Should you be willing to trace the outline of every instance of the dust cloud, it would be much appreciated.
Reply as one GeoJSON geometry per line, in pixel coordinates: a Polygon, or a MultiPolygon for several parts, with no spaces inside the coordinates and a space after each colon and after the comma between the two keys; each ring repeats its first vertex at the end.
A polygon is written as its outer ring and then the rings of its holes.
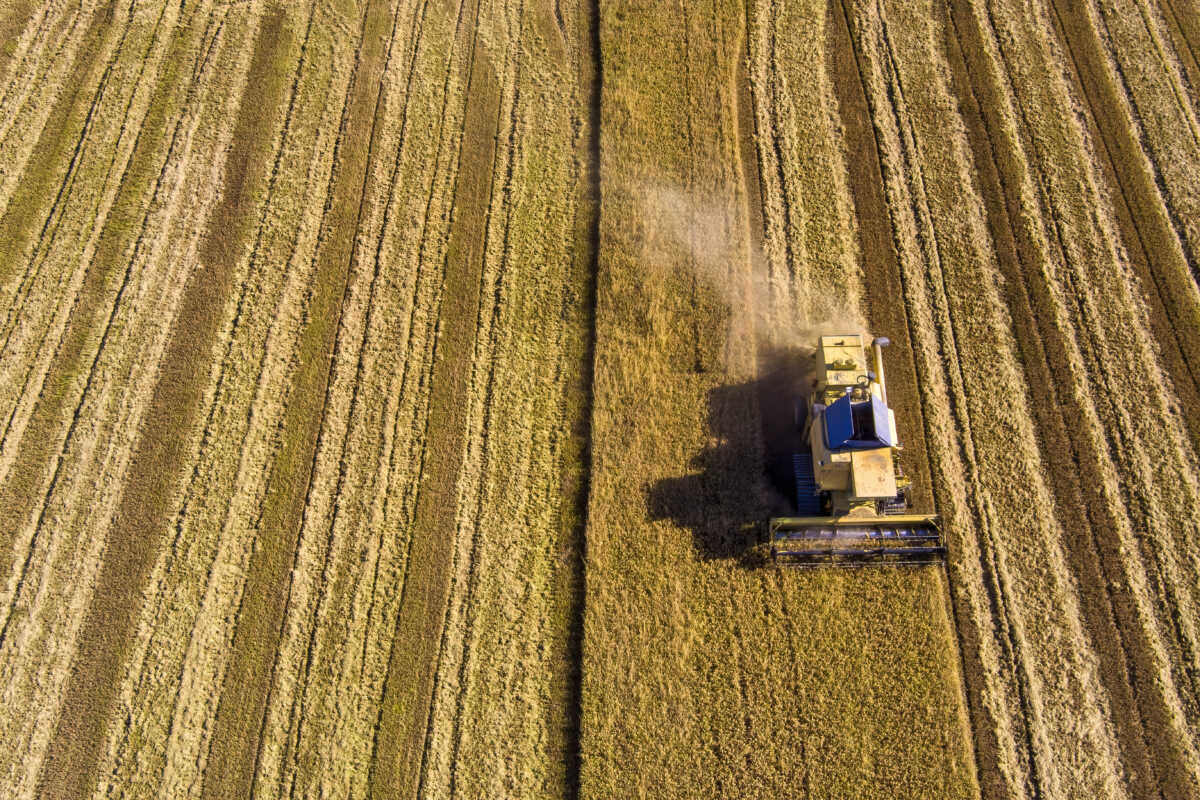
{"type": "Polygon", "coordinates": [[[811,307],[817,304],[806,300],[803,265],[775,264],[749,234],[748,216],[738,197],[731,194],[717,196],[681,186],[659,183],[642,183],[631,190],[649,235],[647,243],[655,262],[687,265],[702,290],[719,299],[729,312],[726,353],[749,352],[758,363],[759,371],[779,362],[780,354],[811,356],[816,338],[824,333],[867,333],[856,309],[839,310],[811,307]]]}

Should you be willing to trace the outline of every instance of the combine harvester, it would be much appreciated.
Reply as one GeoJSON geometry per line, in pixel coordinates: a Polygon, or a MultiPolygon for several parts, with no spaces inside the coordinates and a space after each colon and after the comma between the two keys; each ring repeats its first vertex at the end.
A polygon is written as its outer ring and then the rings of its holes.
{"type": "Polygon", "coordinates": [[[870,367],[861,334],[821,336],[816,348],[814,394],[798,406],[797,421],[810,445],[810,452],[793,454],[797,516],[770,519],[769,531],[772,557],[776,564],[791,567],[893,565],[943,564],[946,552],[937,516],[911,514],[911,483],[902,473],[896,456],[900,449],[893,411],[888,407],[882,353],[886,338],[874,338],[870,367]]]}

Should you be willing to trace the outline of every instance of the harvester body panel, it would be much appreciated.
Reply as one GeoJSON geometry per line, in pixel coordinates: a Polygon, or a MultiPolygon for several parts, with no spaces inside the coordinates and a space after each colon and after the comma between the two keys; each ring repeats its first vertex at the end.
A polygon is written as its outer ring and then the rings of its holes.
{"type": "Polygon", "coordinates": [[[805,567],[825,565],[862,566],[873,564],[917,565],[942,562],[946,553],[937,516],[905,513],[911,508],[909,482],[902,474],[897,459],[900,448],[893,411],[887,405],[886,385],[883,381],[882,349],[887,340],[875,339],[870,358],[860,334],[821,336],[815,353],[814,390],[808,404],[807,436],[811,451],[793,455],[796,509],[802,516],[773,518],[770,524],[771,554],[778,565],[805,567]]]}

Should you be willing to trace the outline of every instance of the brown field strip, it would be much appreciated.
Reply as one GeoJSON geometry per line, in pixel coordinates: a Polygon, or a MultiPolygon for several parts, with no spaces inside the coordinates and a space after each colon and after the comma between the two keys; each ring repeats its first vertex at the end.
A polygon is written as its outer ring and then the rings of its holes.
{"type": "Polygon", "coordinates": [[[342,131],[335,149],[336,167],[329,190],[311,292],[304,303],[309,318],[297,344],[299,365],[294,375],[281,431],[281,448],[273,464],[257,526],[263,543],[251,559],[219,707],[210,754],[224,766],[220,771],[206,771],[204,789],[208,796],[248,795],[252,790],[270,694],[272,670],[283,626],[290,576],[289,565],[293,562],[328,397],[331,367],[357,231],[363,214],[362,196],[375,137],[383,72],[394,27],[395,11],[387,2],[371,2],[364,7],[360,42],[353,78],[342,119],[342,131]]]}
{"type": "MultiPolygon", "coordinates": [[[[1124,644],[1122,630],[1135,630],[1132,626],[1118,624],[1119,608],[1105,588],[1112,579],[1104,572],[1094,531],[1116,523],[1104,515],[1104,505],[1096,495],[1096,479],[1082,472],[1076,439],[1071,436],[1068,413],[1071,397],[1057,391],[1051,364],[1057,338],[1046,316],[1035,313],[1029,288],[1028,265],[1036,263],[1025,226],[1029,223],[1016,213],[1018,198],[1003,187],[1016,185],[1014,173],[1001,178],[1001,165],[1012,170],[1012,161],[1002,161],[988,132],[984,103],[967,76],[984,74],[967,70],[963,52],[979,52],[960,46],[956,20],[962,15],[961,8],[955,7],[947,27],[947,52],[974,156],[998,261],[1007,279],[1005,285],[1028,385],[1044,396],[1034,402],[1043,454],[1049,465],[1059,518],[1072,544],[1069,550],[1082,592],[1082,605],[1101,665],[1100,673],[1110,696],[1125,763],[1130,767],[1131,787],[1138,796],[1150,796],[1154,782],[1142,720],[1134,701],[1131,676],[1145,673],[1131,668],[1129,660],[1139,651],[1124,644]]],[[[985,710],[978,708],[977,736],[990,733],[985,710]]],[[[998,781],[993,782],[989,796],[1005,796],[998,781]]],[[[981,697],[972,700],[979,707],[981,697]]]]}
{"type": "MultiPolygon", "coordinates": [[[[91,767],[104,741],[106,714],[114,698],[123,649],[112,647],[114,631],[130,631],[139,599],[139,576],[146,575],[154,537],[142,540],[135,536],[124,546],[111,547],[97,580],[99,598],[92,604],[79,637],[74,672],[64,691],[65,716],[58,721],[61,734],[53,740],[41,779],[41,790],[48,796],[78,793],[94,779],[91,767]]],[[[76,325],[68,329],[67,347],[59,351],[60,369],[68,373],[64,376],[52,367],[51,379],[67,383],[78,366],[60,362],[63,357],[82,359],[81,347],[95,332],[84,329],[83,323],[105,329],[96,346],[79,405],[85,403],[94,374],[130,278],[133,261],[126,262],[130,241],[119,238],[137,233],[128,227],[136,220],[134,209],[146,202],[142,193],[163,191],[162,159],[183,141],[183,116],[171,121],[179,102],[190,45],[196,69],[191,76],[194,81],[202,75],[214,49],[182,35],[175,42],[174,62],[169,65],[142,129],[145,150],[135,149],[123,186],[130,194],[118,199],[98,250],[93,274],[98,285],[85,282],[83,299],[76,306],[76,325]],[[87,309],[114,295],[105,285],[124,267],[125,279],[115,294],[107,323],[100,324],[102,307],[87,309]]],[[[48,423],[60,411],[44,397],[39,407],[48,423]]],[[[168,386],[156,406],[159,415],[168,411],[162,405],[173,398],[168,386]]],[[[49,492],[53,491],[66,462],[61,455],[49,492]]],[[[139,497],[124,508],[126,517],[146,497],[139,497]]],[[[149,442],[141,457],[153,457],[155,444],[149,442]]],[[[67,433],[64,455],[75,430],[74,421],[67,433]]],[[[48,498],[41,503],[43,516],[50,502],[48,498]]],[[[197,26],[191,30],[203,34],[205,26],[197,26]]],[[[144,226],[135,241],[146,235],[144,226]]],[[[77,408],[73,420],[81,416],[77,408]]]]}
{"type": "Polygon", "coordinates": [[[1009,137],[1003,92],[986,63],[987,41],[980,36],[978,24],[961,6],[954,7],[952,57],[961,42],[968,69],[957,74],[957,89],[963,102],[976,163],[989,199],[989,219],[1016,324],[1028,385],[1046,396],[1035,402],[1045,457],[1056,466],[1049,470],[1070,544],[1071,563],[1081,587],[1081,607],[1102,667],[1131,789],[1141,795],[1146,792],[1188,793],[1191,779],[1178,769],[1187,761],[1172,730],[1179,723],[1170,701],[1151,676],[1159,670],[1155,637],[1138,618],[1146,611],[1137,593],[1124,585],[1130,550],[1120,541],[1125,511],[1111,500],[1106,462],[1109,457],[1090,437],[1069,433],[1092,413],[1077,392],[1060,392],[1051,376],[1071,370],[1071,337],[1054,321],[1056,290],[1041,266],[1049,258],[1027,205],[1024,153],[1009,137]],[[1080,496],[1086,513],[1069,511],[1080,496]],[[1064,409],[1060,422],[1049,409],[1064,409]],[[1149,758],[1154,759],[1158,778],[1149,769],[1149,758]]]}
{"type": "Polygon", "coordinates": [[[1175,46],[1175,51],[1187,74],[1189,83],[1192,91],[1191,96],[1194,107],[1200,108],[1200,8],[1194,0],[1161,0],[1160,5],[1163,17],[1170,29],[1170,34],[1175,46]]]}
{"type": "Polygon", "coordinates": [[[18,39],[35,17],[37,9],[32,0],[25,0],[11,3],[0,15],[0,63],[0,81],[7,77],[8,70],[16,51],[16,46],[18,39]]]}
{"type": "Polygon", "coordinates": [[[471,375],[470,353],[474,344],[493,170],[500,91],[494,66],[476,39],[478,6],[463,8],[467,21],[459,33],[471,42],[472,56],[466,63],[466,106],[458,173],[453,195],[458,209],[451,229],[446,258],[438,340],[434,355],[423,469],[413,524],[416,535],[408,558],[372,762],[372,791],[387,796],[415,796],[419,794],[433,691],[433,675],[428,668],[440,637],[450,586],[450,565],[454,541],[456,492],[465,436],[463,411],[471,375]]]}
{"type": "Polygon", "coordinates": [[[1159,177],[1139,142],[1132,112],[1124,114],[1119,111],[1129,107],[1106,62],[1103,49],[1082,2],[1061,1],[1054,3],[1056,29],[1072,59],[1073,72],[1087,101],[1088,117],[1100,147],[1110,193],[1114,198],[1123,241],[1144,289],[1155,336],[1181,404],[1183,417],[1195,446],[1200,447],[1200,383],[1197,378],[1200,362],[1200,292],[1189,266],[1188,255],[1159,188],[1159,177]]]}

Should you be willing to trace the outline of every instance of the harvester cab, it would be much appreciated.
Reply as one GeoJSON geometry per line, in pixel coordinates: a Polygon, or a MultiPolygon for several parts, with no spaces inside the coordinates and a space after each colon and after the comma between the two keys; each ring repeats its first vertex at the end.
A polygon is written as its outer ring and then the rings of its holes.
{"type": "Polygon", "coordinates": [[[792,455],[797,516],[772,518],[769,528],[772,558],[779,565],[799,567],[834,566],[863,566],[872,564],[915,565],[944,562],[945,548],[937,516],[911,514],[911,484],[900,468],[898,456],[900,449],[893,410],[888,407],[882,350],[890,342],[885,338],[874,338],[869,355],[861,334],[821,335],[816,347],[813,394],[798,404],[797,422],[809,444],[808,451],[792,455]]]}

